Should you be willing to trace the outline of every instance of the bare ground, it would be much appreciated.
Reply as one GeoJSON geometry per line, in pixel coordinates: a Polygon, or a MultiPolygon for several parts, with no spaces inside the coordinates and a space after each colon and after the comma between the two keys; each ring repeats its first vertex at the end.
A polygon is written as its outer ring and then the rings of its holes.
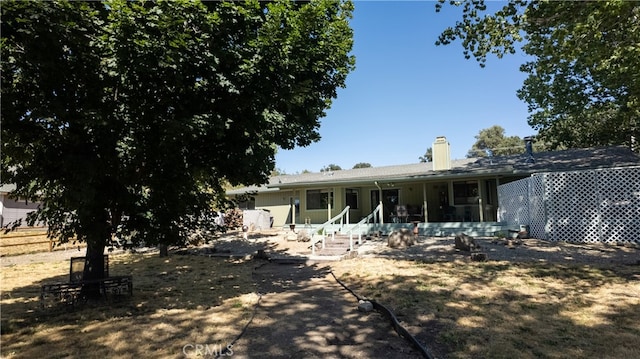
{"type": "MultiPolygon", "coordinates": [[[[2,357],[33,357],[43,353],[74,357],[138,357],[148,354],[148,346],[123,345],[117,341],[106,340],[105,349],[89,355],[81,349],[70,350],[63,345],[52,345],[46,332],[65,335],[74,330],[90,333],[90,328],[107,325],[103,330],[112,331],[116,328],[130,337],[160,328],[165,332],[178,332],[173,336],[169,336],[164,347],[155,345],[155,356],[180,358],[208,356],[226,345],[232,344],[233,356],[241,358],[378,358],[420,358],[419,353],[395,333],[386,319],[376,312],[362,313],[356,310],[357,300],[333,280],[332,271],[363,296],[373,295],[389,303],[409,330],[441,357],[466,357],[457,353],[458,338],[443,341],[441,333],[447,330],[440,321],[431,318],[419,319],[428,306],[439,306],[424,299],[407,297],[411,300],[424,300],[424,307],[415,313],[415,305],[396,301],[397,297],[385,297],[385,288],[393,289],[401,277],[413,277],[412,268],[397,264],[411,262],[460,264],[471,263],[468,254],[454,251],[452,238],[420,238],[417,245],[404,249],[387,248],[384,238],[367,240],[359,249],[359,259],[338,262],[298,261],[299,257],[310,255],[309,242],[287,241],[284,232],[253,233],[246,241],[237,233],[230,233],[205,246],[173,251],[173,260],[165,263],[159,262],[139,271],[160,270],[159,278],[193,282],[194,287],[212,281],[201,278],[189,279],[192,271],[206,271],[198,265],[222,266],[221,258],[237,258],[234,271],[246,274],[222,274],[217,269],[209,275],[220,276],[214,289],[219,299],[211,302],[167,282],[139,283],[131,303],[114,312],[125,311],[124,317],[115,321],[116,326],[109,320],[99,325],[89,319],[89,326],[82,325],[82,318],[92,318],[91,308],[71,314],[77,324],[70,324],[70,317],[55,325],[61,317],[40,315],[33,309],[36,303],[33,297],[41,280],[51,277],[50,268],[58,268],[60,279],[68,268],[65,264],[67,258],[83,254],[75,250],[0,258],[2,268],[2,325],[15,328],[3,329],[2,357]],[[292,260],[284,262],[250,259],[260,248],[272,257],[292,260]],[[33,276],[33,287],[14,284],[27,272],[33,276]],[[125,329],[126,318],[132,316],[139,327],[138,331],[125,329]],[[190,326],[183,327],[183,319],[170,320],[174,318],[193,318],[190,326]],[[196,347],[205,344],[221,345],[206,353],[207,347],[196,347]],[[39,345],[20,344],[24,340],[36,340],[39,345]],[[163,269],[168,264],[179,270],[173,272],[163,269]],[[157,297],[162,291],[173,294],[169,297],[157,297]],[[194,305],[181,304],[186,300],[194,305]],[[35,318],[39,324],[29,323],[35,318]],[[198,316],[207,316],[207,321],[198,316]]],[[[513,245],[485,237],[477,240],[491,262],[567,264],[598,266],[637,266],[640,262],[640,252],[636,245],[616,246],[585,244],[552,243],[531,239],[513,245]]],[[[140,256],[115,252],[114,256],[130,267],[144,261],[140,256]]],[[[637,290],[640,273],[631,269],[627,274],[637,290]]],[[[146,273],[136,272],[138,277],[146,273]]]]}

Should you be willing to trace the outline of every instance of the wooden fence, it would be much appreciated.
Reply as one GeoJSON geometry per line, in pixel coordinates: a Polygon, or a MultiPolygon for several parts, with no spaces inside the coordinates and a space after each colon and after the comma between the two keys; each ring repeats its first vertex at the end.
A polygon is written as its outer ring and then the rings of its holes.
{"type": "Polygon", "coordinates": [[[0,256],[27,254],[31,253],[46,252],[51,252],[58,249],[65,249],[69,246],[67,245],[58,246],[57,240],[47,238],[46,228],[42,227],[20,229],[8,233],[0,232],[0,256]]]}

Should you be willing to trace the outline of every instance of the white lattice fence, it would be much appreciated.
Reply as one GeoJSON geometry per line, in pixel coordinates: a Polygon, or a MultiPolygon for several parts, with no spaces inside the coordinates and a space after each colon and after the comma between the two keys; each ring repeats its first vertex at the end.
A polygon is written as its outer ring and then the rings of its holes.
{"type": "Polygon", "coordinates": [[[544,174],[546,210],[547,208],[546,239],[554,241],[561,240],[575,242],[595,242],[599,240],[600,220],[597,202],[597,184],[595,171],[581,171],[579,172],[561,172],[544,174]]]}
{"type": "Polygon", "coordinates": [[[640,242],[640,167],[633,167],[566,172],[558,172],[537,174],[525,179],[499,186],[498,191],[500,207],[499,220],[512,226],[524,224],[529,224],[532,237],[553,240],[560,240],[574,242],[640,242]]]}
{"type": "Polygon", "coordinates": [[[534,238],[546,238],[546,220],[545,197],[544,177],[542,176],[535,175],[528,179],[529,187],[528,185],[529,200],[528,205],[530,217],[529,227],[530,225],[530,236],[534,238]]]}
{"type": "Polygon", "coordinates": [[[598,178],[599,210],[601,214],[602,225],[601,234],[601,241],[606,242],[640,242],[640,167],[636,168],[624,169],[613,169],[606,171],[598,171],[598,178]]]}
{"type": "Polygon", "coordinates": [[[505,222],[511,225],[522,224],[529,224],[529,213],[528,209],[529,193],[528,195],[529,178],[526,178],[498,186],[498,197],[499,201],[498,220],[500,222],[505,222]]]}

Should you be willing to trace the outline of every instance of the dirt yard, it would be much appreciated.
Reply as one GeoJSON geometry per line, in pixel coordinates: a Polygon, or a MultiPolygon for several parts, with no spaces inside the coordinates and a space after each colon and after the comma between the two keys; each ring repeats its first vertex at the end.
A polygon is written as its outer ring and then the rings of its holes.
{"type": "Polygon", "coordinates": [[[490,239],[477,240],[488,257],[488,262],[472,262],[467,254],[454,251],[452,238],[421,238],[416,245],[406,249],[389,249],[382,239],[366,241],[357,258],[335,262],[300,261],[300,257],[311,254],[308,242],[287,242],[280,232],[253,234],[247,241],[234,232],[200,248],[174,249],[169,258],[159,258],[156,252],[110,254],[111,275],[134,275],[134,294],[132,298],[111,298],[107,301],[90,302],[70,312],[59,306],[40,310],[38,297],[41,284],[68,280],[68,257],[78,255],[77,249],[44,254],[1,258],[1,311],[2,345],[0,353],[3,358],[61,357],[99,358],[104,357],[134,358],[152,356],[166,358],[216,357],[220,354],[241,358],[419,358],[421,353],[396,334],[385,317],[375,311],[364,313],[357,310],[358,300],[336,282],[333,274],[359,295],[373,299],[392,309],[403,326],[437,358],[580,358],[595,357],[618,358],[640,357],[640,288],[640,251],[634,246],[552,244],[530,239],[514,245],[490,239]],[[254,255],[259,248],[276,260],[257,259],[254,255]]]}

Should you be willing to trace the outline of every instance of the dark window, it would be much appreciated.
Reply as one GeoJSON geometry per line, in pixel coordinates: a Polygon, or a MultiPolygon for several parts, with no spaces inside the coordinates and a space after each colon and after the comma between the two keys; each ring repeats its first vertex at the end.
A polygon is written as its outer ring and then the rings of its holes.
{"type": "Polygon", "coordinates": [[[477,181],[467,181],[463,182],[453,182],[454,198],[454,205],[469,204],[475,204],[478,199],[478,185],[477,181]]]}
{"type": "Polygon", "coordinates": [[[333,196],[332,192],[328,191],[318,190],[306,190],[306,204],[307,210],[323,209],[327,209],[327,206],[330,200],[331,206],[333,206],[333,196]]]}
{"type": "Polygon", "coordinates": [[[359,191],[356,189],[347,189],[349,188],[345,189],[345,202],[348,207],[349,205],[351,209],[358,209],[358,201],[359,191]]]}

